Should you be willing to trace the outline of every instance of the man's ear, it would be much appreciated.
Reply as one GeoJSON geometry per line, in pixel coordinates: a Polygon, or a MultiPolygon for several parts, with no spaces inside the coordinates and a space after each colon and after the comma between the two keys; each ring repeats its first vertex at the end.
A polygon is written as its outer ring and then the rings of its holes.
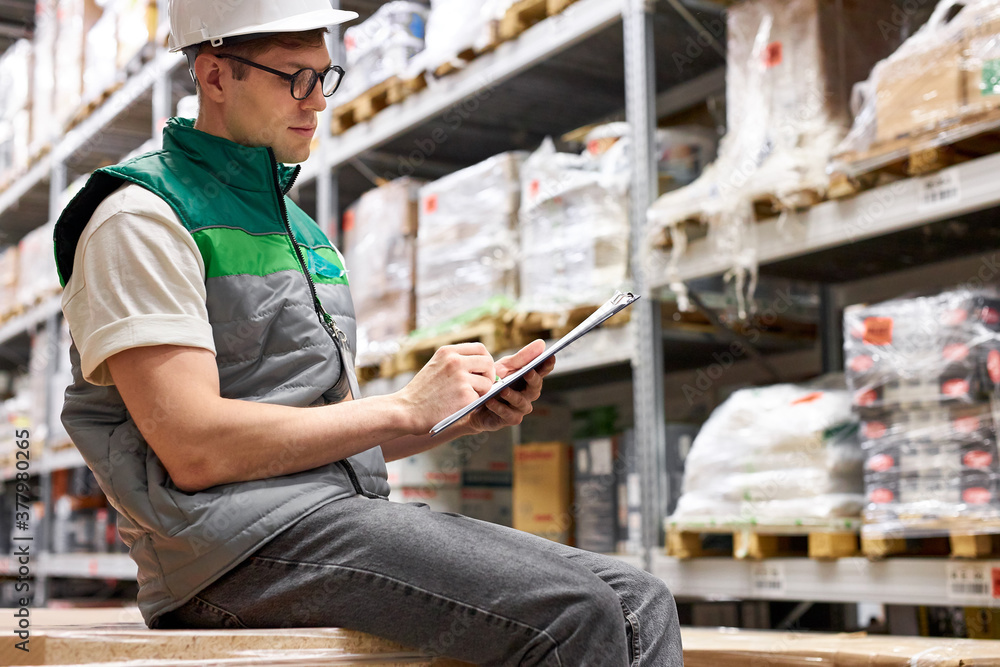
{"type": "Polygon", "coordinates": [[[224,102],[226,92],[225,83],[225,73],[218,58],[207,54],[200,54],[195,61],[195,71],[201,93],[206,99],[216,103],[224,102]]]}

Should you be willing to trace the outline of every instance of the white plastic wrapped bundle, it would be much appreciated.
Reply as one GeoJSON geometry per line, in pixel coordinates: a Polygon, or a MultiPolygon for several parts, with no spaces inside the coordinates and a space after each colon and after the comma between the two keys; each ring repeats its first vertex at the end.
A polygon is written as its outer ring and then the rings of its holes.
{"type": "Polygon", "coordinates": [[[425,26],[429,10],[424,4],[402,0],[394,0],[383,5],[367,20],[346,30],[344,36],[346,55],[345,79],[338,97],[343,100],[349,100],[393,76],[408,79],[419,73],[411,70],[413,58],[424,50],[425,26]]]}
{"type": "Polygon", "coordinates": [[[904,156],[916,147],[930,147],[949,143],[961,137],[968,126],[984,120],[997,120],[984,118],[1000,107],[1000,0],[941,0],[926,24],[888,57],[876,64],[867,80],[856,86],[854,100],[856,119],[851,132],[838,149],[835,168],[850,173],[862,168],[866,159],[875,155],[890,159],[897,155],[904,156]]]}
{"type": "Polygon", "coordinates": [[[697,435],[686,461],[682,496],[670,521],[679,523],[764,524],[820,523],[825,520],[858,516],[863,506],[861,465],[863,460],[857,437],[857,425],[852,413],[848,391],[784,384],[738,391],[714,411],[697,435]]]}
{"type": "Polygon", "coordinates": [[[443,64],[459,61],[458,55],[469,50],[478,52],[489,46],[493,39],[495,24],[514,3],[513,0],[431,0],[431,9],[427,22],[426,48],[423,58],[423,63],[427,71],[433,72],[443,64]]]}
{"type": "Polygon", "coordinates": [[[460,319],[483,307],[491,309],[512,306],[518,297],[517,279],[519,246],[516,225],[520,199],[519,171],[525,154],[512,152],[501,154],[424,186],[420,191],[419,228],[417,243],[417,327],[422,328],[441,326],[460,319]]]}
{"type": "Polygon", "coordinates": [[[362,196],[355,207],[344,216],[345,252],[354,304],[358,322],[358,345],[357,364],[362,365],[376,364],[399,349],[399,342],[413,330],[415,321],[414,284],[416,249],[418,192],[422,182],[414,179],[400,178],[371,191],[362,196]]]}
{"type": "Polygon", "coordinates": [[[521,308],[528,311],[550,312],[581,305],[601,304],[615,290],[624,286],[628,278],[629,230],[627,199],[629,172],[603,173],[595,169],[596,163],[585,156],[557,152],[551,140],[546,140],[542,147],[527,159],[521,171],[523,193],[519,221],[521,241],[521,308]]]}

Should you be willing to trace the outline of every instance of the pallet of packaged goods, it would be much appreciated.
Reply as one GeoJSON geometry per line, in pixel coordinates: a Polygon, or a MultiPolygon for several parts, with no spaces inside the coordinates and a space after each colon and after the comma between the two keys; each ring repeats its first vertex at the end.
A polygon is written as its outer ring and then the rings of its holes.
{"type": "Polygon", "coordinates": [[[857,556],[859,552],[859,536],[860,520],[845,519],[836,521],[819,522],[815,525],[800,524],[774,525],[767,524],[718,526],[698,523],[670,522],[666,529],[667,539],[667,555],[681,559],[722,556],[738,559],[760,560],[766,558],[793,557],[806,557],[816,560],[830,560],[857,556]]]}
{"type": "Polygon", "coordinates": [[[426,86],[421,67],[414,64],[425,47],[425,26],[429,9],[424,4],[402,0],[397,0],[383,5],[364,22],[350,27],[344,33],[345,61],[346,76],[337,99],[349,100],[334,110],[333,133],[338,134],[352,126],[368,119],[386,107],[399,102],[426,86]]]}
{"type": "Polygon", "coordinates": [[[805,385],[782,384],[738,390],[716,408],[697,434],[686,458],[681,494],[673,514],[664,522],[669,554],[684,558],[719,555],[741,558],[796,556],[816,558],[838,558],[856,555],[863,504],[862,455],[848,391],[838,386],[836,377],[805,385]]]}
{"type": "MultiPolygon", "coordinates": [[[[684,248],[681,237],[704,237],[710,227],[726,237],[741,238],[738,230],[775,216],[807,209],[829,198],[829,160],[850,130],[853,83],[864,80],[878,61],[891,53],[900,40],[880,33],[878,26],[891,24],[891,7],[877,3],[844,4],[830,0],[750,0],[734,5],[727,13],[727,133],[720,145],[718,158],[694,184],[663,195],[649,210],[651,244],[658,249],[684,248]],[[863,53],[848,50],[846,36],[871,46],[863,53]]],[[[729,251],[739,272],[744,241],[736,240],[729,251]]]]}
{"type": "Polygon", "coordinates": [[[863,102],[852,130],[832,160],[832,196],[841,197],[901,178],[926,175],[946,167],[1000,151],[1000,82],[995,65],[1000,52],[995,36],[1000,27],[1000,6],[989,1],[954,6],[950,3],[941,3],[927,23],[895,52],[874,67],[868,80],[858,87],[863,102]]]}
{"type": "Polygon", "coordinates": [[[928,296],[848,307],[844,315],[844,345],[845,373],[859,423],[864,460],[865,506],[862,550],[870,559],[896,555],[931,555],[975,558],[998,554],[1000,535],[1000,466],[993,406],[1000,381],[1000,296],[989,290],[958,289],[928,296]]]}

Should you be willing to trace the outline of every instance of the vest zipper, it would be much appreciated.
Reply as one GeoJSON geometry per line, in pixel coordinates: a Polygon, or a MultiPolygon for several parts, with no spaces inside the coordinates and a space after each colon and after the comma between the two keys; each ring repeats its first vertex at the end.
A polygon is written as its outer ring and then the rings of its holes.
{"type": "MultiPolygon", "coordinates": [[[[323,327],[339,347],[338,339],[346,343],[346,335],[336,325],[334,320],[324,309],[318,297],[314,282],[309,272],[300,247],[291,227],[284,199],[286,190],[282,189],[278,176],[278,165],[272,149],[268,147],[267,151],[271,161],[271,170],[283,223],[292,245],[299,264],[306,278],[313,301],[315,311],[323,327]]],[[[382,498],[377,494],[366,492],[362,487],[355,471],[348,460],[344,459],[339,462],[345,470],[356,493],[371,498],[382,498]]],[[[297,170],[289,185],[289,190],[297,175],[297,170]]]]}

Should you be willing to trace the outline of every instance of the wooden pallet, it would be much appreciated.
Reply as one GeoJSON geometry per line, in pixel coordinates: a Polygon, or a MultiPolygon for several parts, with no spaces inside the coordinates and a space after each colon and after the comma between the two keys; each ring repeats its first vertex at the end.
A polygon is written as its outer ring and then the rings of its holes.
{"type": "Polygon", "coordinates": [[[459,70],[464,69],[465,64],[475,59],[480,53],[471,48],[468,48],[458,53],[455,58],[438,66],[434,71],[434,76],[440,78],[459,70]]]}
{"type": "Polygon", "coordinates": [[[927,175],[947,167],[1000,151],[1000,111],[966,116],[922,134],[905,136],[873,144],[868,150],[848,152],[835,157],[835,162],[845,167],[832,173],[829,198],[841,198],[903,178],[927,175]],[[940,139],[942,133],[948,135],[944,143],[940,139]]]}
{"type": "MultiPolygon", "coordinates": [[[[512,313],[507,316],[511,331],[511,344],[518,349],[537,339],[549,340],[561,338],[589,317],[597,310],[598,306],[580,306],[569,310],[560,312],[520,312],[512,313]]],[[[607,327],[624,326],[630,319],[630,310],[625,310],[612,317],[601,326],[607,327]]]]}
{"type": "Polygon", "coordinates": [[[511,347],[509,328],[503,316],[497,315],[484,318],[451,331],[434,336],[412,339],[404,343],[402,348],[393,360],[392,373],[397,374],[420,370],[433,356],[439,347],[469,342],[480,342],[492,352],[497,352],[511,347]]]}
{"type": "Polygon", "coordinates": [[[838,527],[833,523],[822,526],[767,526],[763,525],[742,527],[722,526],[680,526],[670,527],[667,532],[667,554],[680,559],[690,559],[717,556],[746,560],[757,560],[782,557],[806,557],[816,560],[831,560],[857,556],[859,552],[857,526],[852,522],[848,521],[838,527]]]}
{"type": "Polygon", "coordinates": [[[547,0],[547,12],[550,17],[558,14],[565,10],[569,6],[578,1],[576,0],[547,0]]]}
{"type": "MultiPolygon", "coordinates": [[[[780,196],[773,193],[758,193],[751,200],[756,222],[760,222],[785,213],[792,213],[810,208],[832,197],[828,193],[814,187],[805,187],[780,196]]],[[[711,224],[711,217],[703,212],[698,212],[675,222],[671,226],[683,228],[689,242],[706,237],[711,224]]],[[[652,242],[657,249],[668,252],[673,246],[673,241],[668,228],[663,228],[652,242]]]]}
{"type": "Polygon", "coordinates": [[[332,133],[337,135],[358,124],[368,120],[384,109],[403,100],[411,94],[427,85],[421,76],[405,82],[397,77],[392,77],[378,84],[351,100],[335,108],[332,113],[332,133]]]}
{"type": "Polygon", "coordinates": [[[913,557],[922,556],[970,559],[1000,557],[1000,523],[993,521],[970,521],[964,520],[960,522],[938,521],[919,522],[901,529],[882,532],[865,529],[862,535],[862,553],[870,559],[875,560],[897,556],[913,557]]]}
{"type": "Polygon", "coordinates": [[[548,5],[548,0],[520,0],[507,10],[499,25],[499,41],[508,41],[514,39],[526,30],[549,16],[548,5]]]}

